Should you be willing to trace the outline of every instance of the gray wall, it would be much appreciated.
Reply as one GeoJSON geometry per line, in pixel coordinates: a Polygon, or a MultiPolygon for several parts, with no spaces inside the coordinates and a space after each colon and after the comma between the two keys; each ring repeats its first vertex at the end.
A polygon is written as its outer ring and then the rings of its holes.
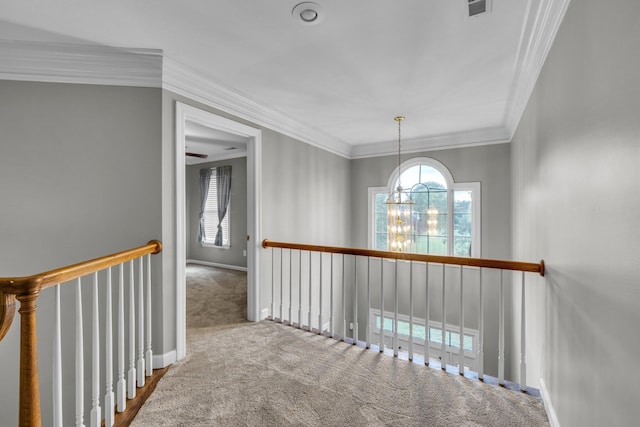
{"type": "MultiPolygon", "coordinates": [[[[173,187],[175,176],[173,149],[175,142],[175,101],[181,102],[262,130],[262,173],[260,178],[262,185],[262,236],[252,236],[252,239],[265,239],[316,244],[349,245],[350,239],[350,203],[349,170],[350,161],[276,132],[174,93],[164,90],[162,108],[163,172],[162,179],[169,182],[169,187],[173,187]]],[[[166,350],[175,349],[175,286],[164,286],[163,312],[165,316],[163,320],[164,340],[166,350]]],[[[271,294],[270,251],[265,249],[262,253],[262,277],[258,278],[261,285],[261,308],[269,307],[271,294]]],[[[162,256],[165,274],[174,274],[175,267],[172,237],[174,233],[173,221],[166,221],[163,225],[163,238],[169,247],[164,250],[162,256]]],[[[163,201],[163,208],[173,217],[172,209],[175,203],[175,194],[167,194],[163,201]]]]}
{"type": "Polygon", "coordinates": [[[203,261],[242,267],[247,267],[247,258],[243,253],[247,248],[247,161],[246,157],[186,166],[187,230],[187,259],[203,261]],[[200,201],[200,181],[199,174],[201,169],[230,165],[232,169],[232,178],[229,215],[231,240],[229,248],[206,247],[199,244],[197,238],[199,223],[200,201]]]}
{"type": "Polygon", "coordinates": [[[528,355],[528,360],[542,365],[542,376],[562,426],[637,425],[640,414],[637,386],[640,376],[636,368],[640,346],[638,327],[640,323],[640,228],[638,224],[640,168],[640,56],[637,49],[640,36],[640,3],[632,0],[597,1],[585,0],[571,3],[513,141],[513,157],[514,251],[516,256],[531,259],[545,258],[548,274],[529,298],[535,309],[529,317],[546,334],[528,355]]]}
{"type": "MultiPolygon", "coordinates": [[[[263,211],[263,237],[271,240],[323,245],[350,246],[350,220],[351,196],[349,184],[350,161],[341,157],[268,130],[263,132],[263,163],[262,167],[263,211]]],[[[270,305],[271,267],[271,256],[266,250],[263,257],[262,298],[262,307],[266,308],[270,305]]],[[[317,285],[314,281],[313,293],[316,294],[317,285]]]]}
{"type": "MultiPolygon", "coordinates": [[[[159,89],[0,81],[0,199],[4,202],[0,214],[0,276],[29,275],[141,245],[152,239],[161,239],[161,173],[158,167],[161,159],[161,93],[159,89]]],[[[0,385],[0,410],[3,425],[17,425],[19,324],[17,318],[8,335],[0,344],[0,359],[4,368],[0,385]]],[[[38,344],[43,420],[51,420],[51,368],[53,293],[52,289],[44,291],[38,301],[38,344]]],[[[68,284],[62,287],[65,393],[73,395],[73,344],[74,340],[73,293],[68,284]]],[[[154,353],[162,346],[162,332],[154,328],[154,353]]],[[[162,286],[159,270],[159,258],[154,258],[155,286],[162,286]]],[[[90,307],[91,288],[86,286],[83,295],[85,308],[90,307]]],[[[90,347],[89,326],[85,325],[85,343],[90,347]]],[[[161,304],[161,294],[154,295],[154,308],[161,304]]],[[[73,401],[66,415],[66,422],[72,420],[73,401]]],[[[153,320],[157,323],[163,314],[155,310],[153,320]]],[[[90,363],[86,363],[86,377],[90,378],[90,363]]]]}
{"type": "MultiPolygon", "coordinates": [[[[430,157],[439,161],[448,168],[456,182],[480,182],[482,195],[481,229],[482,258],[511,259],[511,237],[510,214],[511,200],[510,175],[510,144],[501,144],[468,148],[443,150],[403,155],[402,161],[415,157],[430,157]]],[[[386,156],[352,161],[351,178],[352,208],[351,213],[353,246],[367,248],[367,235],[368,187],[386,186],[390,175],[397,166],[397,156],[386,156]]],[[[498,320],[497,315],[499,282],[490,274],[484,277],[485,295],[484,313],[485,317],[485,372],[497,376],[498,320]]],[[[477,329],[477,315],[478,287],[473,285],[478,281],[473,272],[467,272],[465,278],[465,326],[477,329]]],[[[459,281],[455,272],[447,277],[447,322],[454,325],[459,324],[459,281]]],[[[439,276],[430,281],[430,320],[441,320],[441,280],[439,276]]],[[[422,286],[417,286],[414,296],[416,315],[424,317],[424,290],[422,286]]],[[[408,287],[401,287],[399,308],[402,313],[409,314],[408,287]]],[[[394,300],[393,287],[385,284],[385,305],[394,300]]],[[[379,287],[374,284],[372,297],[374,307],[379,306],[379,287]]],[[[366,307],[365,288],[359,290],[359,305],[366,307]]],[[[358,316],[362,328],[366,323],[366,316],[358,316]]],[[[420,268],[416,267],[416,283],[424,283],[418,277],[420,268]]],[[[507,347],[506,359],[511,360],[511,352],[507,347]]],[[[506,331],[510,332],[509,316],[506,323],[506,331]]],[[[506,377],[511,378],[511,373],[507,366],[506,377]]],[[[360,336],[364,336],[364,330],[360,329],[360,336]]],[[[374,276],[373,281],[379,280],[374,276]]]]}

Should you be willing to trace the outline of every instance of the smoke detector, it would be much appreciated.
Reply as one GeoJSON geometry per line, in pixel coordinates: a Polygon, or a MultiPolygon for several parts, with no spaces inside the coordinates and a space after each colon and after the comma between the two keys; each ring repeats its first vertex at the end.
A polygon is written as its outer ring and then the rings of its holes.
{"type": "Polygon", "coordinates": [[[292,15],[293,19],[300,23],[304,25],[316,25],[323,20],[324,16],[322,8],[319,4],[312,2],[303,2],[298,4],[294,7],[292,11],[292,15]]]}

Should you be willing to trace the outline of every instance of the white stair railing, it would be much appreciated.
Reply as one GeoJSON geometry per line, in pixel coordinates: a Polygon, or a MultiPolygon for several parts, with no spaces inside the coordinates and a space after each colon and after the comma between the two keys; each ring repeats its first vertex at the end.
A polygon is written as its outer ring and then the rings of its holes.
{"type": "Polygon", "coordinates": [[[409,360],[419,359],[429,367],[435,358],[437,367],[464,375],[475,375],[482,380],[487,376],[485,354],[486,314],[493,315],[498,324],[497,335],[498,347],[492,351],[497,368],[497,382],[502,386],[508,382],[505,377],[505,271],[520,271],[520,351],[519,388],[526,392],[526,293],[525,272],[544,274],[544,263],[528,263],[486,259],[391,253],[380,251],[265,241],[262,245],[271,252],[271,319],[321,334],[327,332],[332,337],[384,353],[387,347],[397,357],[401,355],[409,360]],[[498,300],[498,313],[484,313],[488,277],[491,287],[491,297],[498,300]],[[390,312],[384,301],[393,293],[393,308],[390,312]],[[477,316],[465,316],[470,304],[475,306],[477,316]],[[342,254],[342,263],[335,269],[334,254],[342,254]],[[372,261],[380,263],[379,274],[372,274],[372,261]],[[385,264],[393,264],[393,278],[385,268],[385,264]],[[293,288],[298,288],[297,303],[293,297],[293,288]],[[418,295],[424,295],[422,304],[416,304],[418,295]],[[303,264],[303,252],[308,252],[308,261],[303,264]],[[456,319],[457,324],[449,324],[450,314],[456,319]],[[298,284],[294,284],[294,272],[297,267],[298,284]],[[307,292],[308,301],[303,300],[303,289],[307,292]],[[343,308],[337,314],[333,309],[339,305],[343,308]],[[477,330],[468,325],[476,321],[477,330]],[[466,299],[475,294],[473,303],[466,299]],[[306,309],[306,326],[302,319],[306,309]],[[353,257],[353,262],[347,260],[346,256],[353,257]],[[335,330],[341,331],[342,335],[335,334],[335,330]],[[292,318],[293,313],[297,313],[297,319],[292,318]]]}
{"type": "MultiPolygon", "coordinates": [[[[84,350],[83,327],[82,300],[81,279],[78,277],[76,287],[76,332],[75,336],[76,340],[75,351],[75,409],[76,407],[75,423],[76,427],[84,427],[84,350]]],[[[56,384],[53,388],[57,388],[56,384]]]]}
{"type": "Polygon", "coordinates": [[[124,264],[120,264],[118,269],[119,273],[118,294],[118,370],[118,379],[116,387],[117,412],[121,413],[125,411],[127,398],[126,394],[127,390],[125,375],[125,318],[124,309],[125,305],[124,300],[125,291],[124,290],[124,264]]]}
{"type": "MultiPolygon", "coordinates": [[[[135,293],[135,260],[129,260],[129,322],[128,326],[129,346],[129,368],[128,379],[124,379],[125,331],[124,313],[125,299],[124,263],[117,265],[119,272],[117,314],[118,321],[117,334],[117,368],[118,376],[114,396],[113,363],[113,343],[112,270],[110,266],[105,271],[105,321],[104,330],[99,327],[99,291],[101,287],[99,271],[92,272],[92,287],[91,370],[91,400],[90,423],[91,427],[100,426],[104,418],[105,425],[110,427],[114,425],[115,411],[122,412],[126,409],[127,391],[130,399],[136,396],[137,387],[145,386],[145,376],[152,376],[151,323],[151,270],[150,255],[146,255],[147,263],[142,256],[138,258],[138,285],[137,311],[135,293]],[[100,372],[103,367],[105,371],[104,415],[100,404],[100,372]],[[105,335],[104,366],[100,364],[101,358],[100,339],[102,331],[105,335]],[[136,347],[136,316],[138,326],[136,347]],[[138,357],[135,361],[136,349],[138,357]]],[[[83,323],[82,278],[76,278],[75,314],[76,322],[75,343],[75,426],[84,426],[85,397],[84,390],[85,383],[84,376],[85,353],[83,323]]],[[[60,298],[60,285],[55,286],[54,353],[53,387],[54,426],[63,426],[62,365],[61,361],[62,335],[60,325],[60,313],[62,309],[60,298]]]]}
{"type": "Polygon", "coordinates": [[[106,370],[105,377],[105,383],[104,412],[105,426],[110,427],[114,425],[114,419],[115,399],[113,389],[113,356],[112,305],[112,270],[110,266],[107,270],[105,314],[106,318],[105,331],[105,366],[106,370]]]}
{"type": "Polygon", "coordinates": [[[93,427],[101,425],[104,418],[105,425],[111,427],[115,420],[114,408],[122,413],[126,408],[126,398],[127,382],[124,377],[125,335],[127,328],[124,315],[125,299],[125,287],[129,287],[129,322],[128,326],[130,359],[129,396],[136,396],[135,353],[135,300],[134,261],[138,259],[139,286],[138,303],[138,366],[140,374],[136,380],[139,385],[145,384],[145,375],[153,375],[151,335],[151,268],[150,255],[160,253],[163,245],[158,241],[152,241],[143,246],[31,276],[0,278],[0,302],[5,304],[0,311],[0,340],[4,337],[13,320],[15,301],[20,301],[20,398],[19,425],[24,426],[40,426],[42,422],[40,406],[36,324],[36,300],[45,289],[53,287],[53,322],[52,375],[51,379],[53,395],[51,424],[57,427],[68,425],[85,426],[86,405],[89,397],[85,395],[85,385],[90,384],[90,399],[89,424],[93,427]],[[112,273],[112,267],[118,267],[117,340],[118,378],[114,397],[112,273]],[[85,349],[83,299],[83,280],[91,282],[92,292],[90,309],[91,323],[91,347],[85,349]],[[75,334],[67,333],[63,325],[63,315],[66,303],[74,307],[75,334]],[[72,348],[74,355],[74,375],[64,375],[63,362],[66,347],[72,348]],[[61,286],[67,283],[75,283],[74,304],[62,298],[61,286]],[[74,400],[65,399],[63,392],[65,381],[74,382],[75,392],[74,400]],[[100,294],[102,289],[105,293],[104,310],[104,326],[100,322],[100,294]],[[91,365],[91,382],[85,381],[85,354],[91,365]],[[73,409],[74,421],[64,420],[65,407],[73,409]],[[105,394],[100,396],[101,372],[105,373],[105,394]],[[124,263],[129,263],[129,283],[124,283],[124,263]],[[63,345],[63,341],[73,337],[76,344],[72,347],[63,345]],[[100,344],[103,337],[105,345],[103,349],[100,344]]]}

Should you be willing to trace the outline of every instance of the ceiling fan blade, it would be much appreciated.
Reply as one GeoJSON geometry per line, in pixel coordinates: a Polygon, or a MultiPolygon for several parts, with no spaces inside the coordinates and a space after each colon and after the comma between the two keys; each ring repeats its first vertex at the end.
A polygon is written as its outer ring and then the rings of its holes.
{"type": "Polygon", "coordinates": [[[184,154],[187,156],[201,158],[205,159],[209,157],[208,156],[207,154],[203,154],[187,152],[184,154]]]}

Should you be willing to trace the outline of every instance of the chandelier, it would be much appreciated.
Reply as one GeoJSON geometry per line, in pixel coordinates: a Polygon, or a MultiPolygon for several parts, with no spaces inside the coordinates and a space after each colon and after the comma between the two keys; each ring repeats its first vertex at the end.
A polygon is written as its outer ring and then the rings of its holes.
{"type": "Polygon", "coordinates": [[[398,122],[398,182],[396,188],[391,188],[387,202],[387,212],[388,250],[392,252],[413,252],[415,229],[414,225],[413,210],[414,202],[411,197],[409,192],[403,189],[401,183],[402,172],[401,167],[401,122],[406,118],[402,116],[398,116],[393,119],[398,122]]]}

